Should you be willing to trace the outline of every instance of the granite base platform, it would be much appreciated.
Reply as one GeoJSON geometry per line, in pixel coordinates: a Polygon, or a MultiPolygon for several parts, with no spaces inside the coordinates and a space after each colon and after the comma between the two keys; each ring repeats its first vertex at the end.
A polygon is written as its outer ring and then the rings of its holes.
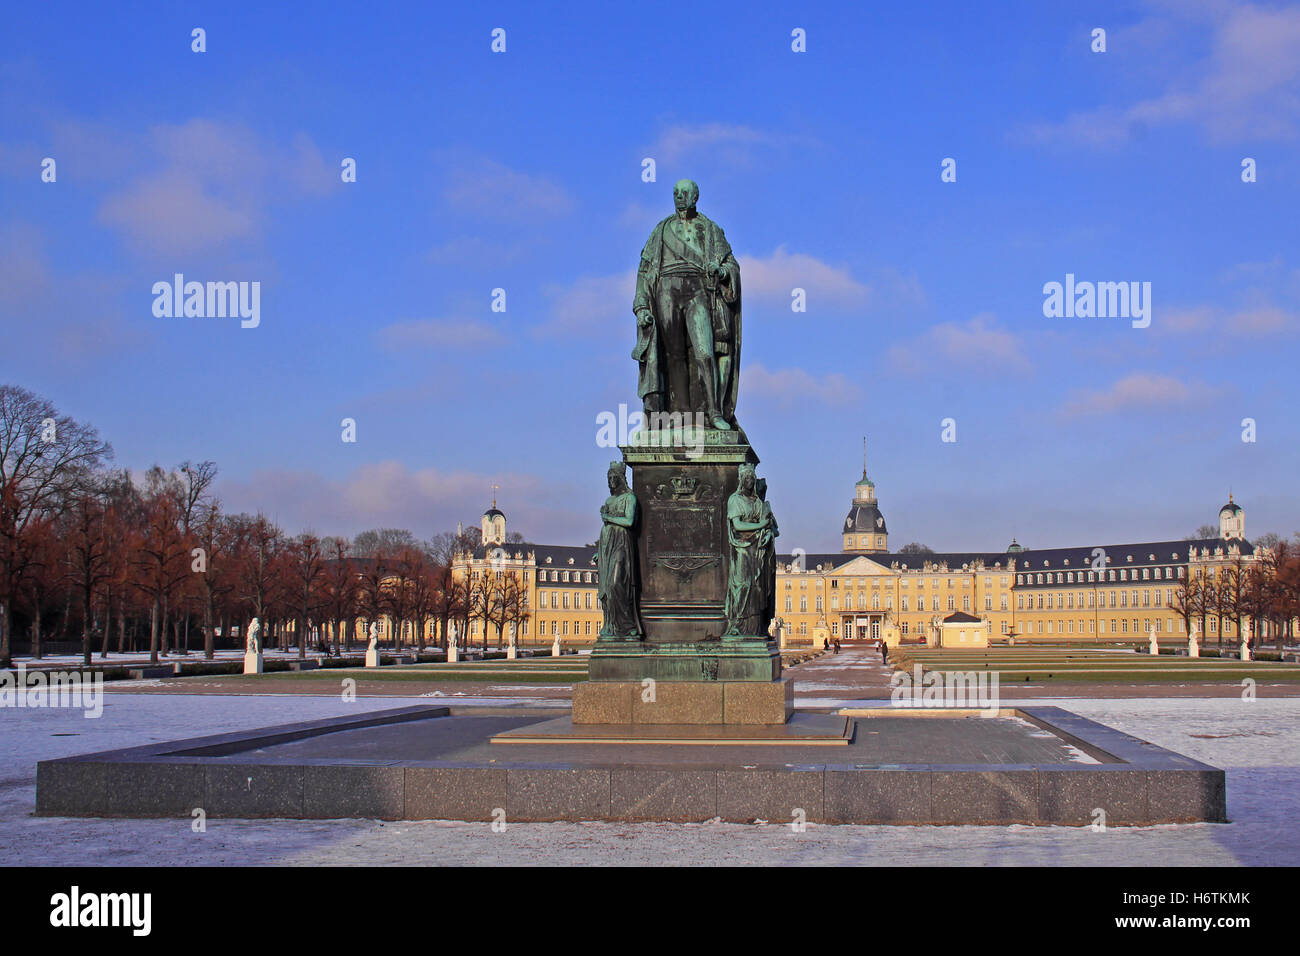
{"type": "Polygon", "coordinates": [[[494,735],[490,741],[495,744],[581,744],[691,746],[842,746],[851,743],[855,725],[851,718],[838,715],[799,714],[788,721],[777,724],[577,724],[569,717],[561,717],[494,735]]]}
{"type": "Polygon", "coordinates": [[[848,716],[854,727],[851,741],[839,746],[780,745],[542,744],[492,744],[494,736],[547,724],[556,712],[524,709],[471,714],[446,707],[412,706],[353,717],[329,719],[43,761],[37,767],[36,813],[45,816],[188,817],[201,807],[210,818],[355,818],[505,821],[762,821],[840,824],[1093,824],[1102,810],[1108,826],[1226,820],[1224,772],[1052,706],[1006,709],[995,718],[884,709],[848,716]]]}
{"type": "Polygon", "coordinates": [[[574,724],[735,725],[774,725],[784,723],[794,713],[794,686],[791,680],[776,681],[725,681],[657,682],[652,693],[641,682],[591,681],[575,683],[572,693],[572,719],[574,724]]]}

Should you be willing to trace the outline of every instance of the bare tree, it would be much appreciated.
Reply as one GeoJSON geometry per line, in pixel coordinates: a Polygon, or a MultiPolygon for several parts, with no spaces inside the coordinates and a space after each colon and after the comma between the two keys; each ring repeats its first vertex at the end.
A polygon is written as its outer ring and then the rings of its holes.
{"type": "Polygon", "coordinates": [[[325,570],[325,559],[320,540],[317,536],[309,532],[305,532],[290,541],[287,551],[288,573],[293,586],[294,608],[297,616],[298,644],[298,655],[300,659],[305,659],[308,630],[311,620],[317,616],[318,609],[324,602],[321,592],[325,570]]]}
{"type": "Polygon", "coordinates": [[[58,413],[53,404],[20,387],[0,384],[0,666],[11,661],[12,602],[25,559],[22,538],[34,518],[56,514],[70,487],[113,455],[110,445],[101,441],[95,429],[58,413]]]}

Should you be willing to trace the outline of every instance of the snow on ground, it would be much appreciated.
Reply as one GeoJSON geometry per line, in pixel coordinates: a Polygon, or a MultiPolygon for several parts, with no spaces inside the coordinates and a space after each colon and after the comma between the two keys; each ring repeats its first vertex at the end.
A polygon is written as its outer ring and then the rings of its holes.
{"type": "Polygon", "coordinates": [[[487,824],[450,822],[310,821],[208,821],[206,834],[192,833],[190,820],[106,820],[34,817],[35,763],[40,759],[406,705],[412,698],[362,698],[347,704],[334,697],[173,696],[117,694],[106,697],[104,718],[88,721],[76,710],[0,709],[0,862],[11,865],[437,864],[900,865],[1300,865],[1300,837],[1292,824],[1300,807],[1300,699],[1171,699],[1043,700],[1227,770],[1229,823],[1109,829],[1050,827],[947,827],[817,826],[796,833],[784,824],[511,824],[497,834],[487,824]]]}

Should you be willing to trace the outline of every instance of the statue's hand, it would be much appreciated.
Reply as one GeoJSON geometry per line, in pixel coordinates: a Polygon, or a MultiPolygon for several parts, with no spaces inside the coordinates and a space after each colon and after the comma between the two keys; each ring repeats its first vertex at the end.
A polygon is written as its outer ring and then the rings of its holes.
{"type": "Polygon", "coordinates": [[[643,310],[643,311],[637,314],[638,323],[641,328],[649,328],[653,322],[653,317],[651,313],[643,310]]]}

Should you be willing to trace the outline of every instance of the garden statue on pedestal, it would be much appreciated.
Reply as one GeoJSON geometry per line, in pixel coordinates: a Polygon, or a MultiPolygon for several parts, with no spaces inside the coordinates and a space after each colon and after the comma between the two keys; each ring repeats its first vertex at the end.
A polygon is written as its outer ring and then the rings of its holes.
{"type": "Polygon", "coordinates": [[[260,639],[260,631],[261,627],[259,619],[254,617],[250,623],[246,640],[246,650],[244,660],[244,674],[261,674],[264,670],[264,661],[260,639]]]}

